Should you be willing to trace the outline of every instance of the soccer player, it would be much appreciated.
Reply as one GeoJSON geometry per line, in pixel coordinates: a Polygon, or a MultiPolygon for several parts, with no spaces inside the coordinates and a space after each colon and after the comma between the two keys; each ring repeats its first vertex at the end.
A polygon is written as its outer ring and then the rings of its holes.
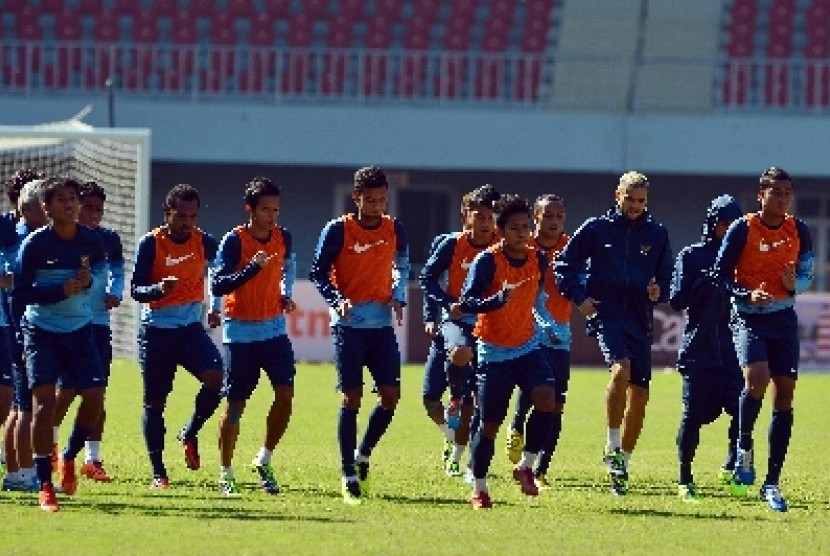
{"type": "Polygon", "coordinates": [[[52,482],[51,451],[56,382],[78,391],[81,399],[74,425],[63,453],[60,465],[62,491],[67,495],[74,495],[77,485],[74,460],[100,418],[102,410],[104,375],[92,336],[92,313],[89,301],[91,282],[103,279],[107,258],[99,237],[90,229],[77,223],[79,208],[79,184],[73,180],[49,178],[43,186],[43,204],[50,221],[48,225],[36,230],[23,241],[16,261],[13,294],[15,301],[26,305],[22,326],[26,368],[33,398],[32,442],[36,469],[41,488],[39,495],[40,508],[47,511],[58,511],[58,504],[52,482]]]}
{"type": "MultiPolygon", "coordinates": [[[[105,279],[93,283],[90,298],[92,304],[93,318],[92,328],[96,346],[103,366],[105,378],[104,389],[108,384],[112,355],[112,342],[110,324],[110,311],[119,306],[123,298],[124,282],[124,260],[121,239],[116,231],[100,226],[103,217],[106,194],[103,188],[95,182],[87,182],[80,185],[80,197],[81,205],[78,222],[93,230],[100,238],[105,250],[107,259],[106,264],[107,270],[105,279]]],[[[100,455],[100,449],[105,419],[105,411],[102,411],[100,422],[95,427],[86,443],[85,460],[80,473],[89,479],[100,482],[108,482],[112,479],[103,466],[100,455]]],[[[53,446],[57,445],[60,425],[77,392],[71,389],[64,388],[59,384],[58,398],[56,403],[53,436],[53,446]]]]}
{"type": "Polygon", "coordinates": [[[721,469],[721,480],[729,481],[734,467],[738,428],[737,405],[743,382],[730,328],[730,296],[726,288],[713,279],[711,271],[728,225],[744,215],[734,198],[728,195],[721,195],[713,200],[707,210],[701,241],[683,248],[677,256],[671,284],[669,303],[676,311],[684,311],[684,330],[677,357],[677,368],[683,379],[682,399],[683,409],[677,437],[679,465],[678,494],[682,500],[693,503],[698,501],[698,495],[692,472],[692,465],[699,440],[701,427],[716,420],[724,410],[731,418],[729,427],[727,457],[721,469]]]}
{"type": "Polygon", "coordinates": [[[472,441],[473,492],[471,502],[474,509],[490,509],[492,505],[486,478],[494,452],[495,438],[509,408],[511,394],[516,386],[528,392],[535,410],[528,421],[527,443],[522,459],[512,473],[524,494],[535,497],[539,492],[534,480],[532,466],[551,427],[555,396],[555,381],[553,372],[539,346],[538,324],[547,331],[551,328],[552,318],[545,307],[544,278],[549,264],[545,256],[530,246],[532,211],[527,201],[515,195],[504,195],[495,203],[496,224],[501,240],[478,255],[473,261],[460,295],[460,308],[464,313],[478,313],[474,333],[477,339],[477,373],[478,403],[482,422],[472,441]]]}
{"type": "Polygon", "coordinates": [[[469,439],[471,418],[473,411],[473,372],[475,341],[472,333],[476,318],[476,314],[464,314],[459,307],[459,295],[468,271],[475,256],[493,243],[496,236],[492,207],[500,194],[490,185],[478,189],[465,199],[467,204],[462,207],[465,220],[463,232],[446,236],[431,254],[420,274],[420,283],[426,298],[439,304],[443,310],[441,330],[445,353],[445,367],[450,393],[450,401],[447,410],[447,426],[455,430],[452,454],[445,461],[445,470],[448,476],[462,476],[460,461],[469,439]],[[446,275],[446,285],[442,284],[446,275]]]}
{"type": "MultiPolygon", "coordinates": [[[[198,192],[192,185],[178,184],[168,191],[163,206],[166,223],[142,237],[137,245],[135,266],[131,286],[131,296],[143,304],[139,337],[139,359],[143,380],[143,431],[153,474],[152,488],[169,489],[169,477],[163,459],[165,427],[164,413],[167,397],[171,393],[177,365],[181,365],[203,384],[195,397],[192,417],[177,436],[183,447],[186,466],[193,471],[199,469],[198,433],[217,408],[221,400],[222,368],[221,356],[202,323],[206,270],[215,258],[218,245],[214,237],[196,227],[201,203],[198,192]]],[[[212,309],[207,314],[208,326],[215,327],[221,323],[219,312],[212,309]]]]}
{"type": "MultiPolygon", "coordinates": [[[[13,407],[6,422],[5,436],[7,473],[3,483],[3,489],[15,490],[39,491],[40,487],[35,469],[33,458],[31,432],[32,406],[32,392],[28,382],[23,357],[23,338],[20,326],[25,306],[8,295],[8,290],[3,290],[0,294],[9,319],[9,336],[11,344],[14,397],[13,407]]],[[[33,231],[47,224],[48,220],[41,199],[41,189],[46,180],[36,178],[29,181],[21,188],[14,188],[14,198],[18,200],[17,210],[8,214],[19,215],[16,226],[17,242],[5,251],[6,260],[11,262],[13,268],[21,242],[33,231]]],[[[57,457],[55,457],[53,471],[57,471],[57,457]]],[[[8,194],[12,198],[11,187],[8,194]]],[[[24,179],[36,174],[32,173],[24,179]]]]}
{"type": "Polygon", "coordinates": [[[815,258],[808,226],[789,212],[792,201],[793,183],[789,174],[781,168],[771,167],[761,174],[757,194],[761,210],[735,221],[726,233],[716,262],[717,276],[731,291],[734,317],[733,338],[745,380],[739,401],[739,434],[737,460],[734,470],[734,480],[744,488],[755,483],[755,472],[753,460],[753,431],[768,385],[772,382],[773,403],[772,418],[769,429],[769,445],[767,474],[760,491],[760,496],[772,510],[785,512],[789,506],[780,491],[779,481],[791,435],[793,420],[793,395],[798,374],[799,354],[798,320],[794,307],[796,295],[808,289],[812,282],[815,258]]]}
{"type": "Polygon", "coordinates": [[[342,491],[344,502],[351,505],[361,504],[367,490],[370,455],[392,420],[400,395],[400,354],[391,321],[393,312],[397,324],[401,326],[406,298],[406,283],[409,271],[408,248],[404,227],[400,221],[385,213],[388,199],[388,183],[384,172],[376,166],[367,166],[355,171],[352,195],[357,211],[331,221],[322,230],[314,255],[309,277],[329,305],[339,388],[343,395],[338,421],[338,435],[342,467],[342,491]],[[363,365],[369,369],[377,389],[378,402],[372,411],[362,441],[357,446],[357,418],[363,394],[363,365]]]}
{"type": "MultiPolygon", "coordinates": [[[[546,307],[553,319],[553,340],[549,334],[543,334],[541,341],[542,349],[554,373],[556,388],[556,398],[551,429],[535,464],[534,475],[538,488],[549,488],[550,484],[547,475],[561,432],[563,412],[567,394],[570,375],[570,355],[571,333],[570,327],[571,303],[558,291],[551,263],[546,271],[545,279],[546,307]]],[[[538,197],[533,205],[534,235],[534,247],[552,263],[568,242],[570,237],[564,231],[566,209],[564,200],[556,194],[545,194],[538,197]]],[[[507,440],[506,449],[510,461],[515,464],[521,460],[524,447],[524,427],[531,405],[528,391],[520,391],[516,395],[515,410],[507,440]]]]}
{"type": "MultiPolygon", "coordinates": [[[[0,296],[0,423],[6,423],[11,412],[14,391],[12,350],[9,329],[10,322],[7,313],[5,299],[5,292],[12,286],[12,277],[10,270],[12,261],[8,261],[6,257],[6,251],[17,243],[17,237],[15,229],[15,220],[13,214],[0,215],[0,288],[3,292],[0,296]]],[[[5,475],[5,440],[0,446],[0,475],[5,475]]],[[[3,438],[11,437],[7,429],[3,438]]]]}
{"type": "Polygon", "coordinates": [[[666,228],[653,219],[646,208],[650,184],[645,175],[631,170],[623,174],[615,190],[616,204],[603,215],[588,219],[577,230],[556,262],[556,276],[560,292],[574,303],[585,318],[588,334],[596,337],[609,368],[610,378],[606,393],[607,437],[604,459],[611,481],[612,494],[625,495],[628,490],[628,464],[643,426],[651,376],[651,355],[653,307],[656,303],[667,300],[673,261],[666,228]]]}
{"type": "Polygon", "coordinates": [[[266,177],[255,177],[246,187],[244,199],[245,209],[249,217],[247,224],[236,227],[225,235],[221,243],[211,283],[213,295],[224,296],[223,342],[226,352],[223,392],[228,401],[220,422],[220,452],[221,460],[220,489],[225,496],[238,496],[240,491],[232,469],[232,459],[244,409],[257,384],[261,368],[266,373],[274,391],[274,398],[267,417],[264,442],[252,464],[264,491],[270,494],[277,494],[280,488],[271,465],[272,454],[286,429],[291,417],[295,368],[292,345],[287,335],[285,315],[296,308],[292,295],[296,269],[290,232],[277,224],[280,208],[280,187],[266,177]]]}

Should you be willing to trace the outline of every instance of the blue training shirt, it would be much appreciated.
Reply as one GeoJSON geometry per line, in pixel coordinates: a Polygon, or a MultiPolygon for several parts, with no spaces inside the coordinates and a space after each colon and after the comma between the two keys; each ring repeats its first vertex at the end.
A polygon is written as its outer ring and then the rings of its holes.
{"type": "MultiPolygon", "coordinates": [[[[211,292],[218,300],[240,287],[259,272],[260,266],[252,262],[237,270],[242,254],[242,243],[235,230],[231,230],[222,239],[211,276],[211,292]]],[[[287,334],[286,319],[284,314],[262,321],[241,320],[225,316],[223,320],[223,343],[248,343],[266,340],[287,334]]],[[[280,227],[285,248],[285,257],[283,261],[282,280],[280,284],[280,295],[291,299],[296,278],[296,255],[293,251],[291,233],[284,228],[280,227]]]]}
{"type": "Polygon", "coordinates": [[[106,279],[106,255],[99,236],[84,225],[76,225],[75,238],[61,239],[50,223],[30,234],[22,243],[16,260],[13,295],[18,301],[26,306],[24,316],[30,324],[51,332],[72,332],[92,322],[92,310],[90,300],[90,288],[86,288],[67,298],[63,291],[63,282],[76,276],[81,269],[83,257],[88,259],[93,282],[106,279]]]}
{"type": "Polygon", "coordinates": [[[106,326],[110,326],[110,311],[105,304],[106,295],[110,295],[122,301],[125,282],[125,264],[121,239],[116,231],[98,226],[93,230],[100,238],[106,254],[106,279],[94,282],[90,294],[93,313],[93,324],[106,326]]]}

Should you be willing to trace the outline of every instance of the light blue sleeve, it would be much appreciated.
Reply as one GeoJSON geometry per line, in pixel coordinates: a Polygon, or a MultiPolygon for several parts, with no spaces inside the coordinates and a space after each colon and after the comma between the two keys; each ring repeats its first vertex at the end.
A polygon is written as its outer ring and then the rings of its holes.
{"type": "Polygon", "coordinates": [[[282,275],[283,277],[281,287],[281,294],[283,297],[292,298],[294,285],[296,281],[296,254],[292,252],[284,259],[283,264],[282,275]]]}

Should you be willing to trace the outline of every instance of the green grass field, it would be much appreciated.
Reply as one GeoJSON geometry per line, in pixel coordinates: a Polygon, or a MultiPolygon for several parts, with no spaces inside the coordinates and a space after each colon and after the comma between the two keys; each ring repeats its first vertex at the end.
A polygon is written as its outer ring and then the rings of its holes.
{"type": "MultiPolygon", "coordinates": [[[[102,452],[106,465],[117,481],[100,485],[83,480],[74,498],[59,497],[62,511],[51,515],[37,509],[35,494],[0,492],[0,551],[5,554],[220,554],[276,553],[281,554],[486,554],[703,553],[802,554],[830,552],[830,536],[827,532],[830,491],[827,464],[830,430],[826,425],[830,376],[802,375],[796,394],[796,421],[781,487],[791,506],[787,514],[772,513],[758,500],[730,498],[715,481],[725,448],[726,419],[704,428],[694,470],[704,503],[687,505],[675,497],[676,463],[675,435],[680,411],[680,379],[676,374],[655,373],[645,429],[631,465],[632,493],[623,499],[609,495],[600,459],[605,433],[603,401],[606,373],[577,370],[573,375],[561,440],[553,465],[554,487],[533,500],[523,496],[510,477],[511,466],[503,451],[504,435],[499,436],[489,484],[495,507],[491,512],[473,511],[468,504],[469,488],[462,480],[445,477],[440,466],[441,436],[425,415],[420,401],[421,367],[408,365],[404,370],[403,399],[391,426],[372,458],[372,492],[361,507],[347,507],[341,502],[335,420],[340,398],[334,390],[334,371],[330,365],[299,365],[293,419],[273,461],[284,492],[273,497],[259,491],[247,466],[260,444],[269,393],[261,384],[243,419],[235,467],[244,489],[242,499],[222,499],[217,490],[216,418],[211,419],[201,434],[202,470],[187,471],[174,434],[188,417],[197,382],[181,371],[167,409],[167,460],[172,489],[159,493],[148,488],[150,473],[140,428],[141,388],[137,366],[122,361],[115,365],[108,397],[108,420],[102,452]]],[[[770,409],[765,405],[756,434],[760,475],[766,468],[765,436],[770,409]]]]}

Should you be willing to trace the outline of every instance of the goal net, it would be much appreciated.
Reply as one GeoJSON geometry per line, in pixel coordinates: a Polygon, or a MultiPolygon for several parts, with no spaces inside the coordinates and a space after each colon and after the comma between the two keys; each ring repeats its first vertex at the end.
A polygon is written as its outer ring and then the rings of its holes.
{"type": "MultiPolygon", "coordinates": [[[[94,128],[78,120],[72,120],[34,126],[0,126],[0,183],[4,184],[17,169],[26,168],[42,171],[48,176],[70,177],[80,182],[94,181],[104,188],[107,196],[102,226],[115,230],[120,236],[124,250],[126,282],[122,305],[111,313],[113,348],[116,356],[135,358],[138,320],[138,306],[131,298],[128,291],[137,240],[148,231],[148,214],[150,191],[150,131],[145,129],[94,128]]],[[[12,209],[4,190],[0,207],[6,212],[12,209]]]]}

